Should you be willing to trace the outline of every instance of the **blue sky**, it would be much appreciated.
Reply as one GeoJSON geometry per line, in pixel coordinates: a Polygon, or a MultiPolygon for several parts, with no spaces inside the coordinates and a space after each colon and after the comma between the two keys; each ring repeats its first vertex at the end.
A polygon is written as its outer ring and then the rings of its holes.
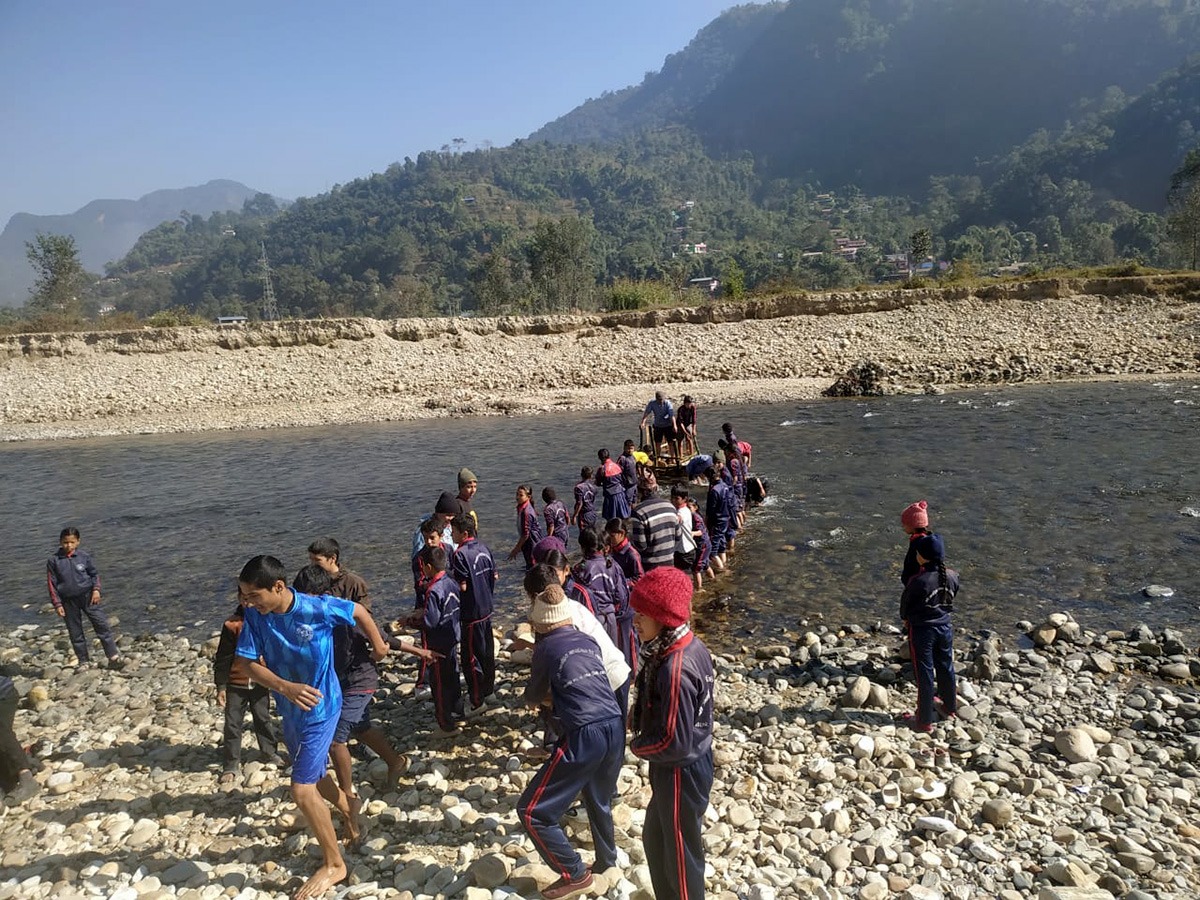
{"type": "Polygon", "coordinates": [[[606,0],[600,3],[540,0],[366,0],[335,3],[300,0],[209,0],[203,3],[168,0],[0,0],[0,228],[14,212],[70,213],[93,198],[137,197],[154,189],[198,184],[214,178],[228,178],[288,198],[315,194],[461,136],[472,146],[486,140],[502,147],[595,95],[639,81],[720,12],[732,0],[606,0]]]}

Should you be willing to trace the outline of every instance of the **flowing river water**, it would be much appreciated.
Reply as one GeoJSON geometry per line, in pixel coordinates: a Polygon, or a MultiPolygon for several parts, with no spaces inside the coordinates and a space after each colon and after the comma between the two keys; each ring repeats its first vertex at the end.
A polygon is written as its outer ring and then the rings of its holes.
{"type": "MultiPolygon", "coordinates": [[[[897,518],[905,504],[924,497],[964,584],[955,608],[957,625],[1009,630],[1014,621],[1070,610],[1089,628],[1127,628],[1140,620],[1200,637],[1200,442],[1200,383],[1166,381],[1036,386],[859,401],[822,401],[700,410],[702,446],[714,446],[721,421],[733,421],[740,437],[754,444],[755,470],[771,484],[772,496],[740,538],[733,571],[697,598],[699,626],[717,647],[751,646],[807,621],[868,624],[895,621],[905,540],[897,518]],[[1151,600],[1142,593],[1152,583],[1173,588],[1173,597],[1151,600]]],[[[5,556],[0,572],[0,623],[45,622],[45,559],[56,547],[59,528],[75,523],[101,571],[106,605],[126,632],[178,630],[197,636],[210,634],[235,604],[235,575],[254,553],[278,554],[292,571],[304,563],[307,543],[324,534],[340,539],[346,565],[368,579],[381,621],[411,608],[410,541],[417,522],[465,464],[478,474],[481,536],[501,561],[515,540],[513,489],[519,482],[553,486],[567,502],[581,466],[593,464],[599,446],[617,453],[625,437],[636,437],[636,413],[583,413],[525,418],[438,420],[325,428],[145,436],[0,445],[0,490],[5,556]]],[[[502,561],[497,608],[503,621],[523,614],[519,563],[502,561]]]]}

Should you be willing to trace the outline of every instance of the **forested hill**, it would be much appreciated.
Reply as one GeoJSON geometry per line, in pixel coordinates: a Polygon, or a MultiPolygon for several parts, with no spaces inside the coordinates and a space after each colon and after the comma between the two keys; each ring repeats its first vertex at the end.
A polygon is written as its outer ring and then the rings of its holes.
{"type": "Polygon", "coordinates": [[[726,11],[700,31],[686,48],[667,57],[660,71],[648,73],[642,83],[588,100],[579,107],[533,133],[529,139],[556,143],[590,143],[619,141],[638,131],[655,128],[686,119],[702,100],[726,78],[745,53],[760,39],[786,4],[774,3],[738,5],[726,11]]]}
{"type": "Polygon", "coordinates": [[[672,56],[661,72],[634,88],[587,103],[535,134],[548,140],[602,140],[627,135],[649,125],[686,124],[697,130],[709,151],[727,156],[747,152],[773,176],[804,178],[832,185],[854,184],[870,193],[918,193],[931,175],[973,172],[977,161],[1001,155],[1039,129],[1056,129],[1114,86],[1128,95],[1141,92],[1200,45],[1200,5],[1190,0],[791,0],[782,11],[737,9],[708,26],[714,34],[758,35],[747,41],[697,41],[681,55],[698,74],[690,90],[672,87],[669,104],[656,102],[662,83],[680,72],[672,56]],[[714,62],[707,71],[697,61],[707,56],[714,62]]]}
{"type": "Polygon", "coordinates": [[[34,239],[39,232],[73,236],[85,269],[98,272],[109,262],[120,258],[132,248],[140,235],[167,219],[174,219],[183,209],[203,217],[224,210],[240,210],[244,202],[254,197],[256,192],[242,184],[229,180],[214,180],[198,186],[154,191],[136,200],[121,199],[92,201],[74,213],[62,215],[37,215],[21,212],[12,217],[0,235],[0,306],[23,303],[35,274],[27,261],[25,243],[34,239]]]}

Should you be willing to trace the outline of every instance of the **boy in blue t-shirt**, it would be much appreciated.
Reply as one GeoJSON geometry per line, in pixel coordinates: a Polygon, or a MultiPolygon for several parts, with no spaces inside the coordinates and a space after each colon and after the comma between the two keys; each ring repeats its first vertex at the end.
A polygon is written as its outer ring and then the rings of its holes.
{"type": "Polygon", "coordinates": [[[322,798],[333,804],[348,822],[350,813],[349,799],[326,770],[330,745],[341,713],[342,695],[333,659],[333,629],[339,625],[358,626],[372,646],[371,658],[377,661],[384,657],[388,649],[369,612],[358,604],[338,598],[310,596],[287,588],[283,564],[273,556],[252,557],[238,576],[239,596],[246,609],[244,624],[238,640],[237,655],[248,660],[251,680],[273,691],[283,722],[283,735],[293,761],[291,793],[319,844],[324,862],[295,896],[300,900],[318,896],[348,876],[330,814],[322,798]]]}

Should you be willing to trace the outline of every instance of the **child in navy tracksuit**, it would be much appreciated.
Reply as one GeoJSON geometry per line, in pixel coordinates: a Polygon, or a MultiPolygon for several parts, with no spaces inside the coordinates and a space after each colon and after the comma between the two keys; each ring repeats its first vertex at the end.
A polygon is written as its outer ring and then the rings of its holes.
{"type": "Polygon", "coordinates": [[[557,537],[565,547],[569,544],[569,515],[564,504],[559,500],[553,488],[545,487],[542,493],[542,498],[545,505],[543,511],[546,527],[546,535],[557,537]]]}
{"type": "Polygon", "coordinates": [[[957,713],[956,677],[953,662],[953,630],[950,617],[954,598],[959,588],[959,574],[945,567],[943,539],[936,534],[922,535],[910,544],[915,553],[918,570],[905,586],[900,605],[900,615],[908,629],[912,661],[918,689],[918,706],[915,714],[906,717],[915,730],[931,732],[934,716],[935,683],[944,714],[951,716],[957,713]]]}
{"type": "Polygon", "coordinates": [[[436,719],[442,736],[456,733],[461,695],[458,648],[461,638],[460,599],[459,587],[454,578],[447,576],[447,553],[445,547],[424,547],[419,555],[423,576],[427,582],[418,624],[422,634],[424,647],[440,655],[438,659],[428,665],[427,672],[434,702],[436,719]]]}
{"type": "Polygon", "coordinates": [[[630,584],[635,583],[644,573],[644,568],[640,556],[630,542],[628,538],[627,527],[623,518],[612,518],[607,521],[605,529],[609,550],[609,555],[613,562],[619,566],[630,584]]]}
{"type": "Polygon", "coordinates": [[[699,512],[697,501],[689,496],[688,507],[693,515],[693,522],[697,546],[697,559],[693,570],[694,586],[697,590],[703,585],[703,576],[707,574],[710,578],[715,577],[711,566],[712,544],[704,518],[699,512]]]}
{"type": "Polygon", "coordinates": [[[65,619],[73,649],[80,666],[86,666],[90,660],[88,642],[83,631],[83,616],[88,618],[112,668],[119,668],[124,664],[106,615],[101,608],[100,579],[93,561],[88,553],[79,548],[80,532],[75,527],[67,527],[60,532],[60,549],[47,561],[47,582],[50,599],[57,614],[65,619]]]}
{"type": "Polygon", "coordinates": [[[604,448],[598,451],[600,465],[596,473],[596,485],[603,490],[602,514],[606,521],[615,518],[627,518],[632,510],[621,467],[610,458],[609,452],[604,448]]]}
{"type": "Polygon", "coordinates": [[[541,525],[532,502],[532,486],[522,485],[516,489],[518,540],[508,555],[509,560],[515,559],[519,553],[523,555],[527,572],[535,564],[532,555],[534,546],[542,539],[541,525]]]}
{"type": "Polygon", "coordinates": [[[495,690],[495,643],[492,629],[493,593],[498,576],[493,555],[488,547],[478,539],[475,521],[468,515],[460,515],[452,521],[453,536],[458,547],[451,560],[451,573],[460,590],[461,662],[467,684],[468,698],[473,711],[481,708],[495,690]]]}
{"type": "Polygon", "coordinates": [[[643,825],[643,844],[656,900],[701,900],[704,895],[704,857],[702,824],[713,781],[713,754],[712,750],[714,671],[710,653],[688,627],[693,586],[689,575],[673,567],[662,567],[647,573],[633,588],[631,602],[635,611],[635,624],[642,642],[642,666],[637,679],[637,698],[631,718],[631,751],[648,762],[652,794],[643,825]]]}
{"type": "Polygon", "coordinates": [[[903,510],[901,516],[902,527],[909,536],[909,543],[900,577],[903,585],[907,585],[908,581],[918,572],[919,566],[916,560],[916,554],[914,542],[921,537],[932,533],[929,529],[929,520],[926,501],[922,500],[912,504],[903,510]]]}
{"type": "Polygon", "coordinates": [[[584,466],[581,471],[581,481],[575,485],[574,492],[575,506],[573,512],[573,518],[580,532],[595,528],[597,523],[597,515],[595,505],[598,488],[593,482],[594,468],[584,466]]]}
{"type": "MultiPolygon", "coordinates": [[[[632,672],[636,677],[639,643],[633,628],[633,611],[629,604],[629,584],[622,569],[602,551],[602,538],[596,531],[581,532],[580,541],[583,559],[573,570],[574,579],[587,588],[595,600],[596,606],[611,610],[615,632],[610,635],[630,666],[632,672]]],[[[623,710],[627,709],[628,685],[619,693],[623,710]]]]}
{"type": "Polygon", "coordinates": [[[710,467],[705,473],[709,483],[705,518],[711,542],[711,560],[718,572],[725,568],[725,556],[730,541],[729,536],[735,527],[731,519],[731,507],[735,503],[731,488],[722,480],[715,467],[710,467]]]}
{"type": "Polygon", "coordinates": [[[559,880],[541,892],[544,899],[557,900],[586,891],[593,883],[592,871],[569,843],[559,821],[577,795],[582,791],[595,847],[595,869],[600,872],[614,865],[617,859],[611,805],[624,755],[624,730],[621,712],[608,680],[600,649],[594,640],[572,627],[569,604],[561,590],[551,587],[534,598],[529,619],[538,633],[525,700],[535,708],[549,703],[563,733],[552,754],[523,792],[517,806],[520,820],[546,864],[559,873],[559,880]]]}

